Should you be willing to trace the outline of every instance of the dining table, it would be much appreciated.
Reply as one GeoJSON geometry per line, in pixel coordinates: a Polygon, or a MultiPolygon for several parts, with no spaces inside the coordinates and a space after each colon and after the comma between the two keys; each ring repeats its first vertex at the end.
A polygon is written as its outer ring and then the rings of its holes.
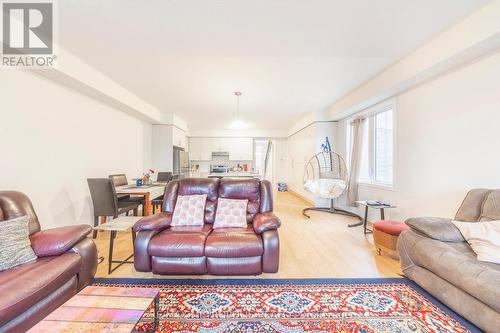
{"type": "Polygon", "coordinates": [[[136,196],[143,196],[145,200],[144,216],[147,216],[151,214],[152,210],[151,200],[163,195],[166,183],[160,182],[156,182],[152,184],[137,186],[135,183],[133,184],[118,186],[116,187],[116,191],[117,195],[124,194],[136,196]]]}

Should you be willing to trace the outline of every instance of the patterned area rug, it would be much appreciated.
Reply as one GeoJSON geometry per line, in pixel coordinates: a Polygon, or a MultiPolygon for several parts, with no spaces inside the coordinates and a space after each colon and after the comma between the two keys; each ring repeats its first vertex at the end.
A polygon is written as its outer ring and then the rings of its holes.
{"type": "MultiPolygon", "coordinates": [[[[477,328],[455,314],[404,277],[394,279],[318,279],[296,280],[198,280],[96,279],[94,285],[147,286],[161,289],[159,304],[159,326],[155,332],[211,333],[230,332],[260,333],[269,332],[364,332],[389,332],[393,333],[414,332],[480,332],[477,328]]],[[[146,332],[151,328],[154,312],[152,309],[143,315],[143,320],[152,320],[137,328],[146,332]]]]}

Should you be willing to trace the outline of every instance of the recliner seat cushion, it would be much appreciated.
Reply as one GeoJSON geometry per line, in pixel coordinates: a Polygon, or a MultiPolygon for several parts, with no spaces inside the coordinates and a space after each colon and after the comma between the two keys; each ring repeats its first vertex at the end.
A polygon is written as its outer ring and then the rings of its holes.
{"type": "Polygon", "coordinates": [[[207,239],[205,247],[205,256],[209,257],[224,258],[235,258],[261,256],[263,253],[263,246],[261,237],[254,232],[252,225],[247,225],[247,228],[226,228],[214,229],[207,239]]]}
{"type": "Polygon", "coordinates": [[[66,253],[59,256],[40,258],[32,263],[19,266],[1,273],[0,278],[0,325],[17,316],[56,290],[78,273],[81,265],[81,257],[75,253],[66,253]]]}
{"type": "Polygon", "coordinates": [[[201,226],[172,227],[163,231],[151,239],[148,248],[148,255],[160,257],[199,257],[204,256],[204,252],[205,242],[212,228],[211,224],[206,224],[201,226]]]}

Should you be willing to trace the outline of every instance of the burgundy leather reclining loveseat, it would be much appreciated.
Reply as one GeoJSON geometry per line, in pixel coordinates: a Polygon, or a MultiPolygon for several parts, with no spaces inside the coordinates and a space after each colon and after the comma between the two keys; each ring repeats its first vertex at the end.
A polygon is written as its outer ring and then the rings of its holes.
{"type": "Polygon", "coordinates": [[[271,186],[269,182],[256,179],[231,179],[189,178],[168,183],[165,190],[162,212],[142,219],[134,227],[137,235],[134,247],[135,253],[134,264],[137,271],[165,274],[199,274],[226,275],[255,275],[263,272],[272,273],[278,271],[279,257],[279,243],[278,230],[281,221],[272,213],[273,207],[271,186]],[[193,195],[196,194],[207,194],[203,226],[170,227],[172,216],[178,195],[193,195]],[[218,198],[239,199],[247,199],[247,228],[230,228],[212,229],[215,217],[218,198]]]}
{"type": "Polygon", "coordinates": [[[90,225],[77,225],[44,230],[40,232],[40,225],[36,214],[28,197],[22,193],[13,191],[0,191],[0,222],[25,215],[29,216],[29,231],[32,248],[38,257],[36,261],[22,265],[0,272],[0,332],[24,332],[41,320],[86,286],[91,283],[96,272],[97,262],[97,250],[93,241],[86,236],[92,231],[90,225]]]}

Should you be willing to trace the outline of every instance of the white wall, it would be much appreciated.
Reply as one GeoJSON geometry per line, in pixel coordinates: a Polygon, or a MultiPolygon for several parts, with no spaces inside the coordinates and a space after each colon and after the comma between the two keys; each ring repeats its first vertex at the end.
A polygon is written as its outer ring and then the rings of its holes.
{"type": "Polygon", "coordinates": [[[317,153],[321,151],[321,144],[325,142],[325,137],[328,136],[333,147],[337,146],[335,143],[337,122],[314,122],[308,126],[297,131],[288,137],[288,160],[287,158],[288,167],[287,172],[289,189],[297,194],[310,201],[322,206],[329,205],[328,201],[316,198],[315,196],[303,189],[303,180],[305,168],[308,161],[317,153]]]}
{"type": "Polygon", "coordinates": [[[288,186],[290,190],[311,201],[316,200],[310,194],[303,190],[303,175],[305,166],[308,160],[315,152],[315,126],[313,124],[288,137],[288,145],[287,149],[288,153],[288,168],[287,172],[288,176],[288,186]]]}
{"type": "Polygon", "coordinates": [[[152,138],[153,143],[152,148],[152,167],[154,170],[166,172],[173,172],[173,125],[153,125],[153,133],[152,138]]]}
{"type": "Polygon", "coordinates": [[[252,129],[233,130],[231,129],[224,130],[218,129],[210,129],[211,124],[207,124],[207,128],[202,130],[198,129],[189,129],[189,136],[196,137],[243,137],[266,138],[283,138],[287,136],[287,130],[280,130],[252,129]]]}
{"type": "MultiPolygon", "coordinates": [[[[272,141],[275,143],[274,156],[274,178],[276,183],[281,182],[288,182],[288,166],[287,139],[276,139],[272,141]]],[[[277,188],[277,184],[273,184],[273,188],[277,188]]]]}
{"type": "Polygon", "coordinates": [[[0,182],[2,190],[18,190],[27,194],[33,202],[43,228],[82,223],[92,224],[90,196],[86,181],[90,177],[105,177],[113,173],[125,173],[131,178],[140,175],[151,166],[151,125],[40,76],[12,69],[1,71],[0,76],[0,182]]]}
{"type": "Polygon", "coordinates": [[[402,93],[410,88],[442,75],[451,69],[456,68],[471,61],[500,47],[500,0],[494,0],[484,6],[449,29],[442,32],[413,52],[384,70],[375,76],[333,103],[328,109],[331,119],[337,120],[364,109],[393,96],[402,93]]]}
{"type": "MultiPolygon", "coordinates": [[[[500,85],[498,80],[500,71],[500,51],[407,91],[397,96],[396,131],[395,190],[386,190],[365,186],[360,187],[360,199],[374,199],[384,201],[397,205],[397,209],[389,210],[388,217],[403,219],[415,216],[436,216],[453,217],[467,191],[476,187],[500,188],[500,85]]],[[[339,123],[339,140],[344,140],[346,121],[339,123]]],[[[372,215],[370,219],[378,219],[377,215],[372,215]]]]}

